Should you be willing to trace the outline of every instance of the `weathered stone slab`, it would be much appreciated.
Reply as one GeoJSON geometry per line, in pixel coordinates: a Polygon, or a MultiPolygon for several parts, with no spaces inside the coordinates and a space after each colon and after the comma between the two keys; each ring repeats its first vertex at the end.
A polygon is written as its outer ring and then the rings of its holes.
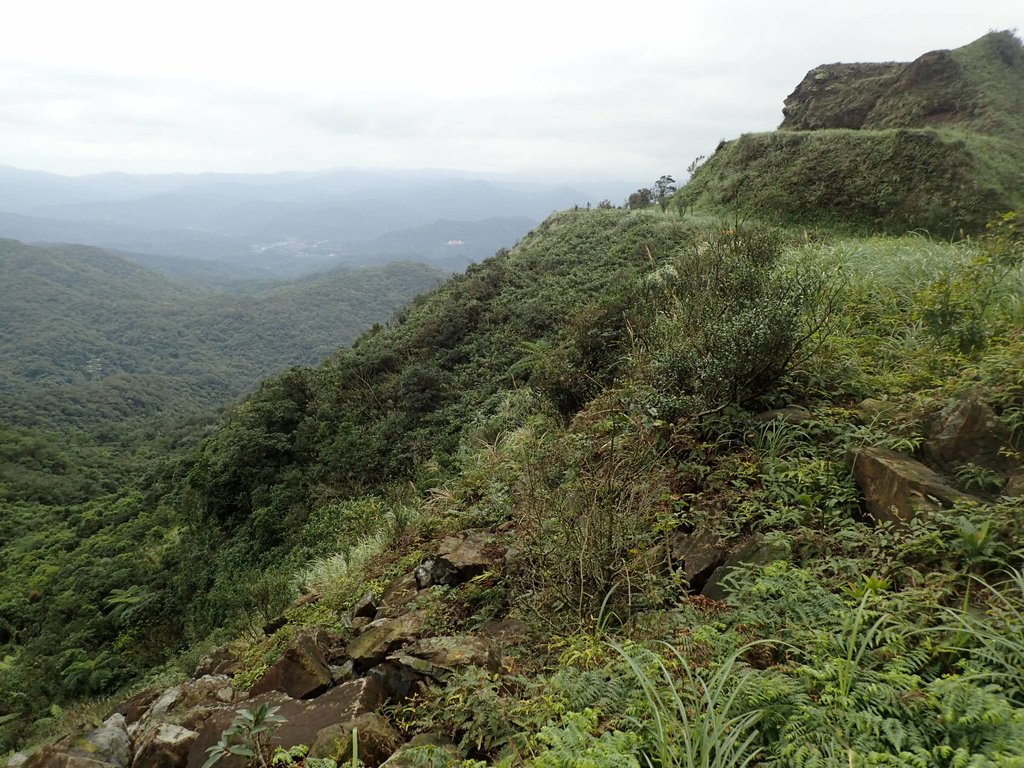
{"type": "Polygon", "coordinates": [[[910,457],[879,447],[870,447],[848,452],[847,462],[862,492],[867,510],[876,521],[906,521],[918,514],[926,513],[942,507],[949,507],[958,502],[975,500],[974,498],[950,486],[943,478],[930,468],[910,457]]]}

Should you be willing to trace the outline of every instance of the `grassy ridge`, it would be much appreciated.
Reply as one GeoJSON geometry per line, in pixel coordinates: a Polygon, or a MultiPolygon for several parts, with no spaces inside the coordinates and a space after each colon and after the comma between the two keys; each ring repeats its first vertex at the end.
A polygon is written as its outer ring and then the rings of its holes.
{"type": "Polygon", "coordinates": [[[757,216],[780,223],[847,226],[898,233],[921,228],[941,238],[979,231],[995,213],[1022,208],[1024,197],[1024,46],[1009,32],[992,33],[960,49],[927,53],[911,64],[834,64],[813,69],[786,102],[786,117],[779,132],[744,135],[721,146],[676,198],[679,204],[757,216]]]}

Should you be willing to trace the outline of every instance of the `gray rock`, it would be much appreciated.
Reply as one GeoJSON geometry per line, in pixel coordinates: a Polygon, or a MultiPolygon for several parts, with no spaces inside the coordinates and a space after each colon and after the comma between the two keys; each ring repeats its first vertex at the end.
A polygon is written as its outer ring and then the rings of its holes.
{"type": "Polygon", "coordinates": [[[409,667],[395,662],[385,662],[370,669],[366,674],[377,679],[386,693],[390,703],[401,703],[423,689],[424,678],[409,667]]]}
{"type": "Polygon", "coordinates": [[[899,412],[899,404],[874,398],[865,398],[855,407],[855,411],[860,421],[865,424],[889,424],[899,412]]]}
{"type": "Polygon", "coordinates": [[[400,735],[383,716],[377,713],[365,713],[349,721],[340,723],[321,730],[312,744],[308,755],[314,758],[332,758],[342,765],[351,762],[354,753],[353,742],[358,739],[358,756],[361,763],[371,768],[377,768],[393,754],[402,743],[400,735]]]}
{"type": "Polygon", "coordinates": [[[415,568],[413,573],[418,589],[424,589],[434,585],[447,586],[455,586],[463,581],[459,570],[444,558],[429,558],[415,568]]]}
{"type": "Polygon", "coordinates": [[[55,744],[44,746],[22,763],[25,768],[128,768],[131,760],[131,744],[126,728],[124,716],[117,713],[108,718],[103,724],[83,737],[68,737],[55,744]]]}
{"type": "MultiPolygon", "coordinates": [[[[240,708],[254,710],[264,703],[279,707],[277,714],[286,719],[270,737],[271,743],[277,745],[313,744],[320,731],[338,724],[351,722],[363,714],[375,711],[385,703],[386,695],[378,680],[371,677],[364,677],[340,685],[312,700],[297,700],[279,692],[270,692],[218,712],[205,723],[189,752],[188,768],[200,768],[207,758],[207,749],[218,741],[222,733],[232,722],[240,708]]],[[[241,768],[245,762],[232,759],[218,761],[218,768],[241,768]]]]}
{"type": "Polygon", "coordinates": [[[1024,471],[1019,471],[1010,475],[1002,494],[1008,497],[1019,497],[1024,496],[1024,471]]]}
{"type": "Polygon", "coordinates": [[[668,548],[673,565],[680,570],[685,577],[690,589],[695,593],[699,593],[714,571],[725,559],[725,552],[717,535],[712,532],[696,531],[688,534],[677,534],[671,537],[668,548]]]}
{"type": "Polygon", "coordinates": [[[410,573],[393,580],[385,589],[381,598],[381,603],[391,609],[402,608],[415,598],[419,589],[415,576],[410,573]]]}
{"type": "Polygon", "coordinates": [[[499,666],[499,657],[493,644],[489,639],[473,636],[450,636],[420,639],[388,657],[420,674],[429,676],[437,680],[444,680],[456,669],[472,665],[485,667],[492,671],[497,671],[499,666]]]}
{"type": "Polygon", "coordinates": [[[366,592],[355,604],[351,612],[353,619],[363,617],[367,618],[372,620],[376,616],[378,609],[372,592],[366,592]]]}

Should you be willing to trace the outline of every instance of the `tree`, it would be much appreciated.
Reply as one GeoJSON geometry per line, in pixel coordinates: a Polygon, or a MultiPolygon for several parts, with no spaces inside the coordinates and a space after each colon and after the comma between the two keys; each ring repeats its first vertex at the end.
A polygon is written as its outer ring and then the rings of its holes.
{"type": "Polygon", "coordinates": [[[640,188],[635,193],[630,194],[626,202],[626,207],[630,209],[643,209],[649,207],[654,200],[654,192],[649,188],[640,188]]]}
{"type": "Polygon", "coordinates": [[[671,175],[663,175],[655,182],[654,187],[655,197],[662,211],[665,211],[668,205],[669,199],[677,190],[676,182],[671,175]]]}

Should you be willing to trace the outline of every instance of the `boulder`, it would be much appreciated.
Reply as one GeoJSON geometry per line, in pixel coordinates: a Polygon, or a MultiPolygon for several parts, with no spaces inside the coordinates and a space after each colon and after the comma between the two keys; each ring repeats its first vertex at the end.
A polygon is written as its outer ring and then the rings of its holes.
{"type": "Polygon", "coordinates": [[[1011,447],[1011,434],[1009,429],[986,404],[978,390],[971,390],[940,412],[931,427],[928,438],[923,445],[923,451],[928,460],[943,470],[954,470],[961,465],[969,463],[1005,474],[1020,466],[1004,453],[1011,447]]]}
{"type": "Polygon", "coordinates": [[[866,424],[886,424],[892,421],[894,416],[899,412],[899,404],[889,401],[872,398],[866,398],[855,406],[855,412],[860,422],[866,424]]]}
{"type": "Polygon", "coordinates": [[[370,669],[366,674],[377,679],[386,693],[389,702],[395,704],[404,702],[414,694],[422,690],[424,679],[412,669],[399,663],[393,662],[385,662],[370,669]]]}
{"type": "Polygon", "coordinates": [[[101,726],[93,730],[83,737],[68,737],[52,745],[46,745],[23,762],[24,768],[128,768],[131,761],[131,742],[126,729],[125,717],[120,714],[113,714],[101,726]]]}
{"type": "Polygon", "coordinates": [[[353,619],[364,617],[372,620],[376,616],[378,609],[372,592],[366,592],[355,604],[352,609],[351,614],[353,619]]]}
{"type": "Polygon", "coordinates": [[[190,750],[198,736],[197,732],[169,723],[160,723],[135,744],[135,754],[132,764],[132,768],[186,768],[190,750]]]}
{"type": "Polygon", "coordinates": [[[227,708],[240,697],[226,676],[219,675],[209,675],[166,690],[156,699],[146,712],[128,727],[128,733],[135,742],[141,741],[160,724],[169,723],[183,727],[188,730],[198,731],[213,714],[227,708]]]}
{"type": "Polygon", "coordinates": [[[321,730],[310,748],[309,756],[313,758],[333,758],[340,766],[351,762],[355,753],[353,741],[358,741],[358,757],[360,762],[370,768],[376,768],[389,758],[402,744],[402,739],[398,733],[384,717],[377,713],[365,713],[351,720],[321,730]]]}
{"type": "Polygon", "coordinates": [[[150,688],[135,695],[120,704],[112,714],[120,714],[124,716],[127,725],[130,725],[138,721],[152,705],[161,694],[160,688],[150,688]]]}
{"type": "Polygon", "coordinates": [[[368,625],[348,646],[347,654],[357,664],[367,666],[382,662],[391,651],[415,638],[422,629],[427,617],[424,612],[414,611],[395,618],[378,619],[368,625]]]}
{"type": "Polygon", "coordinates": [[[21,752],[16,752],[9,757],[6,764],[6,768],[22,768],[27,762],[29,758],[28,754],[21,752]]]}
{"type": "Polygon", "coordinates": [[[499,657],[494,645],[489,639],[472,636],[450,636],[420,639],[388,657],[420,674],[426,675],[440,681],[445,679],[456,669],[470,665],[486,667],[494,673],[499,667],[499,657]]]}
{"type": "Polygon", "coordinates": [[[327,637],[324,633],[313,630],[303,630],[296,634],[289,646],[255,683],[250,690],[250,695],[255,696],[274,690],[283,692],[296,699],[310,698],[327,689],[335,680],[326,658],[327,637]]]}
{"type": "Polygon", "coordinates": [[[228,646],[221,646],[202,658],[199,663],[193,675],[194,680],[209,675],[222,675],[231,677],[240,669],[241,663],[235,653],[230,650],[228,646]]]}
{"type": "Polygon", "coordinates": [[[685,577],[692,593],[699,593],[714,571],[725,559],[725,552],[717,535],[712,532],[695,531],[691,533],[673,535],[669,541],[668,550],[672,563],[685,577]]]}
{"type": "Polygon", "coordinates": [[[469,531],[458,535],[447,537],[441,541],[437,554],[457,569],[464,581],[494,567],[503,560],[505,549],[493,534],[487,531],[469,531]]]}
{"type": "Polygon", "coordinates": [[[919,514],[950,506],[958,502],[975,500],[971,497],[953,488],[938,474],[923,464],[909,457],[877,446],[848,451],[847,462],[862,492],[867,510],[876,521],[906,521],[919,514]]]}
{"type": "Polygon", "coordinates": [[[1008,497],[1017,497],[1024,496],[1024,471],[1018,471],[1010,475],[1002,494],[1008,497]]]}
{"type": "Polygon", "coordinates": [[[447,586],[455,586],[463,581],[460,571],[444,558],[438,557],[428,559],[415,568],[413,573],[418,589],[424,589],[434,585],[447,586]]]}
{"type": "Polygon", "coordinates": [[[724,600],[730,592],[725,579],[733,568],[742,565],[763,565],[779,560],[785,560],[789,558],[790,552],[788,545],[777,541],[767,542],[759,535],[754,535],[745,544],[725,559],[724,563],[713,572],[701,590],[701,595],[711,600],[724,600]]]}
{"type": "MultiPolygon", "coordinates": [[[[200,768],[208,757],[207,749],[217,743],[223,731],[230,726],[240,709],[245,708],[251,711],[264,704],[279,707],[277,714],[286,720],[270,736],[270,744],[289,747],[301,744],[312,745],[321,730],[340,724],[350,722],[363,714],[375,711],[386,702],[385,693],[378,680],[371,677],[363,677],[335,687],[315,699],[297,700],[277,691],[267,693],[217,713],[206,722],[189,751],[188,768],[200,768]]],[[[218,768],[240,768],[245,762],[225,759],[218,762],[218,768]]]]}

